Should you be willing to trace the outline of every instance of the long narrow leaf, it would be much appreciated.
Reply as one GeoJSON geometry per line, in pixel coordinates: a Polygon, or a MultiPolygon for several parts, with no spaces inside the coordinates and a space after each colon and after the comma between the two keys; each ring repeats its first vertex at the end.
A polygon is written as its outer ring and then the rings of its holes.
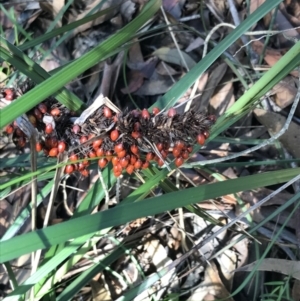
{"type": "Polygon", "coordinates": [[[122,204],[112,209],[108,210],[89,216],[80,217],[58,225],[51,226],[45,229],[36,231],[13,238],[7,241],[0,242],[1,256],[0,263],[7,261],[28,253],[55,245],[73,238],[95,232],[108,227],[119,225],[144,216],[152,215],[206,200],[212,198],[241,191],[285,182],[299,174],[300,168],[269,172],[216,183],[204,185],[200,187],[192,188],[163,195],[163,196],[147,199],[143,201],[131,204],[122,204]]]}
{"type": "Polygon", "coordinates": [[[1,110],[0,128],[11,122],[19,116],[17,107],[22,107],[24,111],[28,111],[41,101],[51,95],[56,96],[56,92],[66,84],[105,58],[113,52],[114,50],[130,40],[138,29],[155,14],[160,7],[162,1],[158,0],[150,0],[145,6],[143,10],[136,18],[117,33],[113,35],[95,48],[64,68],[65,69],[59,71],[11,104],[1,110]]]}

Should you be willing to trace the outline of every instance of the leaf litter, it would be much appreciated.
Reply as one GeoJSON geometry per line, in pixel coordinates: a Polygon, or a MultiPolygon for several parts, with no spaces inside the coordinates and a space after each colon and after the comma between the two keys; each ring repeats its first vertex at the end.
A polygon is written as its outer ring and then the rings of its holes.
{"type": "MultiPolygon", "coordinates": [[[[179,49],[167,30],[163,30],[145,39],[136,39],[128,51],[128,59],[124,61],[124,53],[117,58],[111,58],[88,71],[67,87],[89,105],[101,94],[108,97],[122,112],[130,112],[138,108],[148,108],[194,66],[202,58],[205,35],[200,37],[176,23],[182,19],[185,24],[202,33],[224,21],[233,24],[229,1],[210,1],[203,8],[202,21],[198,15],[200,7],[197,1],[163,1],[163,6],[172,25],[176,25],[175,36],[179,49]]],[[[135,242],[130,254],[124,254],[111,265],[109,270],[98,273],[74,298],[91,298],[97,300],[100,294],[109,300],[116,300],[146,278],[168,266],[193,246],[217,230],[251,202],[262,199],[274,191],[274,187],[263,188],[261,192],[249,191],[247,199],[244,192],[200,203],[196,209],[205,208],[210,220],[187,210],[170,212],[137,220],[111,230],[111,234],[121,243],[130,239],[135,242]]],[[[266,242],[272,238],[266,230],[263,236],[255,237],[248,236],[243,246],[236,242],[228,249],[222,251],[222,247],[233,242],[254,223],[258,223],[270,215],[293,194],[289,189],[273,198],[266,208],[260,208],[253,213],[250,221],[244,221],[214,239],[164,276],[160,280],[133,300],[150,300],[155,295],[158,301],[173,295],[189,300],[214,300],[224,298],[235,300],[258,300],[254,284],[248,284],[247,291],[233,297],[229,296],[248,274],[239,272],[251,271],[256,259],[252,256],[257,239],[263,244],[255,246],[262,252],[266,242]],[[219,256],[213,257],[219,251],[219,256]]],[[[231,138],[232,144],[216,140],[208,143],[191,157],[189,163],[243,151],[246,147],[243,142],[253,143],[256,139],[267,139],[283,126],[288,110],[296,95],[298,71],[293,71],[282,82],[275,86],[267,99],[247,117],[225,131],[219,138],[231,138]]],[[[288,130],[279,140],[279,145],[268,145],[246,156],[233,160],[231,167],[216,166],[207,170],[196,168],[186,168],[174,171],[168,178],[168,184],[174,191],[221,180],[215,174],[224,179],[233,178],[278,169],[276,164],[251,165],[251,162],[260,161],[266,162],[270,159],[299,158],[299,108],[288,130]],[[245,161],[244,165],[235,164],[245,161]]],[[[56,38],[43,44],[43,51],[51,50],[49,55],[40,62],[47,71],[63,66],[65,62],[80,57],[131,21],[143,5],[143,1],[108,1],[100,9],[111,8],[104,16],[76,28],[65,40],[55,47],[56,38]]],[[[186,116],[192,118],[194,112],[203,112],[220,116],[246,91],[228,65],[220,58],[202,77],[198,85],[192,108],[186,116]]],[[[297,216],[293,216],[284,233],[273,248],[272,257],[264,259],[259,268],[268,282],[274,279],[284,279],[284,275],[300,279],[291,269],[296,267],[297,256],[292,252],[297,244],[297,216]]],[[[239,49],[238,57],[240,64],[246,65],[255,79],[257,70],[266,70],[273,66],[293,44],[281,34],[271,37],[266,49],[262,43],[266,40],[254,41],[255,36],[250,36],[250,45],[255,53],[263,60],[252,67],[247,60],[246,48],[241,48],[241,40],[232,46],[232,56],[239,49]]],[[[67,186],[59,188],[49,223],[63,222],[70,218],[68,212],[74,212],[84,197],[76,188],[79,184],[87,191],[98,176],[94,172],[96,166],[92,165],[89,177],[71,175],[66,181],[67,186]]],[[[25,3],[11,6],[16,17],[23,21],[22,26],[36,33],[34,37],[43,34],[62,8],[60,1],[54,1],[50,4],[30,7],[25,3]]],[[[298,14],[300,9],[297,1],[284,1],[275,15],[273,10],[250,30],[268,30],[274,17],[273,29],[286,30],[300,25],[298,14]]],[[[1,234],[14,223],[13,207],[23,205],[17,211],[17,216],[27,204],[21,204],[26,192],[12,186],[12,191],[1,200],[1,234]]],[[[101,1],[75,1],[54,24],[58,27],[80,19],[93,9],[99,9],[101,1]]],[[[115,187],[109,191],[110,206],[115,206],[114,199],[121,201],[141,184],[142,177],[124,175],[119,183],[121,190],[115,187]]],[[[15,148],[10,136],[4,133],[6,142],[0,146],[4,157],[11,157],[30,152],[28,146],[15,148]]],[[[9,81],[9,77],[15,70],[3,62],[1,76],[8,76],[2,84],[1,106],[7,105],[5,88],[9,81]]],[[[95,250],[88,255],[93,259],[104,250],[112,250],[116,245],[104,238],[95,245],[95,250]]],[[[12,35],[13,25],[7,15],[0,11],[5,36],[13,43],[18,40],[12,35]]],[[[284,221],[290,207],[262,227],[274,232],[284,221]]],[[[14,263],[16,277],[21,283],[28,275],[26,263],[14,263]]],[[[83,258],[72,267],[73,278],[89,267],[90,262],[83,258]]],[[[20,172],[18,166],[6,166],[0,171],[4,179],[20,172]]],[[[68,284],[68,274],[53,286],[58,295],[68,284]]],[[[2,270],[3,297],[11,291],[6,272],[2,270]]],[[[216,43],[230,32],[225,26],[211,37],[216,43]]],[[[152,196],[169,192],[161,185],[150,192],[152,196]]],[[[165,20],[160,14],[149,26],[165,25],[165,20]]],[[[251,1],[250,12],[254,11],[266,1],[251,1]]],[[[48,103],[52,109],[56,108],[69,112],[50,99],[48,103]]],[[[297,298],[296,282],[290,282],[291,293],[297,298]]],[[[93,115],[87,128],[83,129],[87,135],[91,132],[92,119],[99,120],[93,115]]],[[[236,1],[236,8],[246,14],[242,1],[236,1]]],[[[300,32],[298,28],[288,31],[288,35],[295,36],[300,32]]],[[[125,131],[131,121],[124,118],[123,127],[125,131]]],[[[188,90],[181,104],[190,96],[192,90],[188,90]]],[[[58,127],[65,128],[63,121],[56,120],[58,127]]],[[[9,86],[16,88],[21,84],[13,81],[9,86]]],[[[43,157],[41,162],[51,162],[51,158],[43,157]]],[[[44,216],[40,211],[39,216],[41,226],[44,216]]],[[[96,122],[94,130],[101,128],[96,122]]],[[[169,121],[161,120],[162,126],[169,121]]],[[[185,109],[182,104],[177,111],[185,109]]],[[[20,234],[29,230],[23,229],[20,234]]]]}

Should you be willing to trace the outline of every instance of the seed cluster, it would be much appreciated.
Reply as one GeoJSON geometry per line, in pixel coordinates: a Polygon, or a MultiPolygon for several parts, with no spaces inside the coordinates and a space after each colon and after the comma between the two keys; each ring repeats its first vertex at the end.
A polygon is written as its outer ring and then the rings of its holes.
{"type": "MultiPolygon", "coordinates": [[[[75,124],[71,121],[74,116],[68,109],[52,99],[38,105],[27,113],[28,119],[38,131],[39,135],[36,147],[37,152],[43,151],[47,156],[54,157],[67,151],[70,164],[65,167],[65,173],[70,174],[77,171],[86,177],[89,173],[87,169],[90,159],[98,158],[98,164],[101,169],[105,168],[110,160],[113,166],[113,172],[117,178],[124,171],[131,175],[135,170],[148,168],[151,161],[156,161],[159,166],[163,166],[167,157],[173,155],[177,167],[181,166],[191,153],[195,143],[203,145],[209,136],[209,130],[215,121],[215,116],[191,111],[179,115],[174,107],[165,112],[161,112],[158,108],[153,108],[152,114],[146,109],[127,112],[117,114],[105,105],[97,110],[81,124],[75,124]]],[[[7,134],[13,134],[13,140],[20,149],[26,145],[26,136],[18,126],[16,121],[6,127],[7,134]]],[[[13,100],[15,96],[13,89],[4,89],[3,94],[6,100],[13,100]]]]}

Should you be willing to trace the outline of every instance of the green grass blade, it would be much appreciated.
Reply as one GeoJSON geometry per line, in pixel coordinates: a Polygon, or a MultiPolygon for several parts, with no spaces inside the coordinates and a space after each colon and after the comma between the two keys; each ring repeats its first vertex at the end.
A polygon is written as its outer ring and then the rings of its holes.
{"type": "Polygon", "coordinates": [[[119,6],[120,5],[116,5],[114,6],[113,6],[98,12],[92,15],[88,16],[85,17],[79,20],[63,26],[59,28],[53,30],[31,41],[25,43],[19,46],[20,51],[24,51],[31,48],[36,46],[48,40],[53,38],[70,31],[84,24],[94,20],[109,13],[119,6]]]}
{"type": "Polygon", "coordinates": [[[1,256],[0,262],[4,262],[39,249],[47,248],[70,239],[98,231],[113,226],[120,225],[140,217],[152,215],[206,200],[212,198],[241,191],[285,182],[299,174],[300,168],[296,168],[264,173],[221,182],[217,183],[204,185],[200,187],[192,188],[167,194],[161,196],[130,204],[122,204],[112,209],[97,213],[97,214],[85,216],[73,219],[59,225],[54,225],[42,230],[38,230],[6,241],[0,242],[1,256]]]}
{"type": "Polygon", "coordinates": [[[150,0],[145,6],[141,13],[136,18],[117,33],[110,37],[98,46],[75,61],[68,65],[62,70],[59,71],[27,93],[1,110],[0,128],[11,122],[19,116],[19,112],[18,107],[22,107],[24,112],[28,111],[38,103],[51,95],[57,96],[55,93],[66,84],[78,76],[91,67],[98,63],[112,53],[114,50],[130,40],[136,31],[157,12],[161,4],[161,0],[150,0]]]}
{"type": "Polygon", "coordinates": [[[174,85],[170,91],[169,91],[150,108],[157,106],[161,108],[173,106],[184,94],[189,87],[195,82],[197,78],[207,70],[224,51],[229,47],[245,32],[254,24],[258,21],[265,16],[265,14],[274,8],[274,7],[282,2],[281,0],[267,0],[253,13],[248,17],[234,30],[219,43],[218,42],[218,47],[213,48],[207,55],[180,80],[174,85]]]}

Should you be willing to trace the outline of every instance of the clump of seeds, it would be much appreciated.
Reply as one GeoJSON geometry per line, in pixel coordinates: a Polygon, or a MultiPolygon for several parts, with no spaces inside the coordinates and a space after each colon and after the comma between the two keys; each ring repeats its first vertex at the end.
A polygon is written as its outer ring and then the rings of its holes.
{"type": "MultiPolygon", "coordinates": [[[[151,161],[156,161],[159,166],[163,166],[168,155],[174,157],[176,166],[180,167],[189,156],[195,143],[203,145],[209,136],[210,127],[214,124],[216,119],[214,115],[207,115],[199,112],[189,111],[179,115],[174,107],[165,112],[161,112],[158,108],[153,108],[152,113],[145,109],[126,112],[117,114],[105,105],[97,110],[81,124],[75,124],[71,121],[75,114],[53,99],[50,100],[39,104],[27,113],[28,119],[37,130],[40,135],[36,144],[36,152],[43,151],[46,156],[55,157],[64,152],[68,152],[70,164],[65,167],[65,173],[70,174],[77,171],[86,177],[89,173],[87,169],[90,161],[86,159],[98,158],[98,166],[103,170],[111,160],[113,167],[113,172],[117,178],[125,171],[130,174],[137,170],[148,168],[151,161]]],[[[6,132],[13,135],[13,140],[18,148],[23,148],[26,143],[26,136],[15,122],[6,126],[6,132]]],[[[12,89],[3,89],[2,94],[6,100],[11,101],[15,99],[17,93],[12,89]]]]}

